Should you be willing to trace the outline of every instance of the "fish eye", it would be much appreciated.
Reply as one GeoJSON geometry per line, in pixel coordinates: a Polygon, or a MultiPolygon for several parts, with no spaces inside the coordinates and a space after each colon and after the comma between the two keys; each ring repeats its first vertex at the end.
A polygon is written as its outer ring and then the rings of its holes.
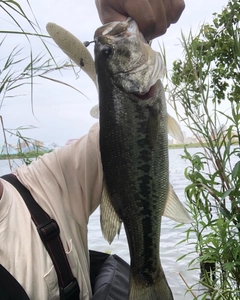
{"type": "Polygon", "coordinates": [[[113,53],[113,48],[111,46],[107,45],[106,45],[102,47],[101,52],[106,58],[110,58],[110,57],[113,53]]]}

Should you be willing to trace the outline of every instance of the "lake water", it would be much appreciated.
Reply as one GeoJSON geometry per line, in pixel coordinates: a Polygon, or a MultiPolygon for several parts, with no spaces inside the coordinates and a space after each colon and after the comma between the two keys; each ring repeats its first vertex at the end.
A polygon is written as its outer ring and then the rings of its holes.
{"type": "MultiPolygon", "coordinates": [[[[185,231],[188,229],[189,225],[187,224],[178,228],[174,228],[178,223],[164,217],[163,216],[162,221],[161,237],[160,254],[163,268],[170,286],[174,295],[174,300],[190,300],[194,299],[193,295],[189,292],[186,293],[187,289],[186,283],[189,287],[197,282],[199,277],[199,273],[198,269],[188,271],[188,265],[191,260],[197,256],[196,252],[177,262],[178,258],[187,253],[194,251],[194,245],[188,245],[186,242],[176,245],[185,238],[185,231]]],[[[122,229],[118,238],[117,236],[110,246],[103,238],[100,228],[99,208],[93,214],[90,219],[89,226],[89,248],[94,250],[113,253],[117,254],[128,262],[129,262],[129,255],[128,246],[124,230],[122,229]]],[[[170,171],[170,181],[181,201],[185,203],[184,189],[189,183],[184,176],[184,170],[187,166],[187,163],[180,157],[183,153],[183,149],[169,149],[170,171]]],[[[0,175],[3,175],[9,172],[9,167],[8,162],[4,160],[0,160],[0,175]]],[[[199,289],[196,287],[192,289],[196,296],[200,293],[199,289]]],[[[201,149],[191,149],[187,150],[191,153],[195,153],[201,149]]],[[[195,241],[195,237],[193,236],[191,241],[195,241]]],[[[16,161],[17,164],[21,164],[21,161],[16,161]]]]}

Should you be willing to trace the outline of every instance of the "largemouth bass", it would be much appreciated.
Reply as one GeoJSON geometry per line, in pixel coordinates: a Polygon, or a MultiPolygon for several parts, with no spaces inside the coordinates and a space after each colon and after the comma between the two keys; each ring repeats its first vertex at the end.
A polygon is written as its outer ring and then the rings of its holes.
{"type": "MultiPolygon", "coordinates": [[[[145,42],[138,30],[133,20],[123,23],[115,22],[102,27],[96,31],[95,37],[96,45],[95,49],[98,78],[98,84],[96,80],[95,66],[90,53],[81,41],[63,28],[56,24],[51,23],[47,24],[47,30],[58,46],[85,71],[99,88],[101,113],[100,128],[101,150],[105,180],[101,204],[101,225],[104,236],[111,243],[117,233],[119,233],[122,221],[124,222],[128,240],[131,258],[130,300],[173,299],[172,295],[165,278],[159,259],[159,242],[161,219],[162,214],[180,222],[192,222],[185,209],[168,183],[168,157],[166,145],[166,112],[164,92],[159,78],[163,70],[163,64],[158,53],[154,52],[145,42]]],[[[174,119],[168,115],[167,120],[168,133],[178,140],[183,139],[180,127],[174,119]]],[[[98,114],[98,107],[96,107],[94,115],[98,114]]]]}
{"type": "MultiPolygon", "coordinates": [[[[106,188],[104,198],[108,198],[101,213],[103,234],[111,242],[119,229],[123,221],[128,241],[131,261],[130,266],[130,281],[129,300],[172,300],[173,296],[164,274],[161,264],[159,254],[161,219],[165,209],[168,198],[174,203],[171,207],[169,215],[175,214],[171,209],[174,205],[181,206],[169,183],[168,148],[167,117],[166,103],[163,86],[160,80],[163,64],[159,53],[155,52],[145,41],[133,20],[129,20],[125,22],[115,22],[104,25],[95,31],[95,62],[99,91],[100,127],[100,147],[105,186],[106,188]]],[[[183,213],[188,218],[186,211],[181,207],[177,214],[183,213]]]]}

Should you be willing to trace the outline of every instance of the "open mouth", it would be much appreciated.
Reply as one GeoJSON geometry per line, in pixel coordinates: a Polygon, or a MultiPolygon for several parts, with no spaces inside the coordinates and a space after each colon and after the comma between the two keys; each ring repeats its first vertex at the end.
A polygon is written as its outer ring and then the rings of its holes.
{"type": "Polygon", "coordinates": [[[152,86],[151,86],[149,90],[145,93],[134,93],[132,94],[140,100],[147,100],[154,97],[158,95],[160,90],[159,81],[158,81],[152,86]]]}

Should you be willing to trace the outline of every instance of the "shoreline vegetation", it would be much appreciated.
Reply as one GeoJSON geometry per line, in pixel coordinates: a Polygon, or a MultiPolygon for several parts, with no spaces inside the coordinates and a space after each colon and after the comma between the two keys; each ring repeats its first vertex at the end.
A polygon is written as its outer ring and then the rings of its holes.
{"type": "MultiPolygon", "coordinates": [[[[48,151],[33,151],[26,153],[8,154],[0,154],[0,160],[13,159],[23,159],[38,158],[36,157],[46,154],[44,153],[49,153],[55,150],[50,150],[48,151]]],[[[189,144],[171,144],[169,145],[169,149],[173,149],[196,148],[201,148],[205,145],[198,143],[191,143],[189,144]]]]}
{"type": "MultiPolygon", "coordinates": [[[[38,158],[36,157],[46,154],[44,153],[49,153],[53,151],[54,150],[49,150],[51,151],[34,151],[26,153],[8,154],[0,154],[0,160],[15,159],[25,159],[38,158]]],[[[183,144],[169,145],[169,149],[182,148],[186,147],[189,148],[195,148],[200,147],[202,146],[198,143],[193,143],[195,144],[183,144]]]]}
{"type": "Polygon", "coordinates": [[[51,151],[34,151],[26,153],[22,154],[24,153],[10,154],[0,154],[0,160],[15,159],[25,159],[38,158],[36,157],[46,154],[44,153],[49,153],[53,151],[54,150],[49,150],[51,151]]]}

